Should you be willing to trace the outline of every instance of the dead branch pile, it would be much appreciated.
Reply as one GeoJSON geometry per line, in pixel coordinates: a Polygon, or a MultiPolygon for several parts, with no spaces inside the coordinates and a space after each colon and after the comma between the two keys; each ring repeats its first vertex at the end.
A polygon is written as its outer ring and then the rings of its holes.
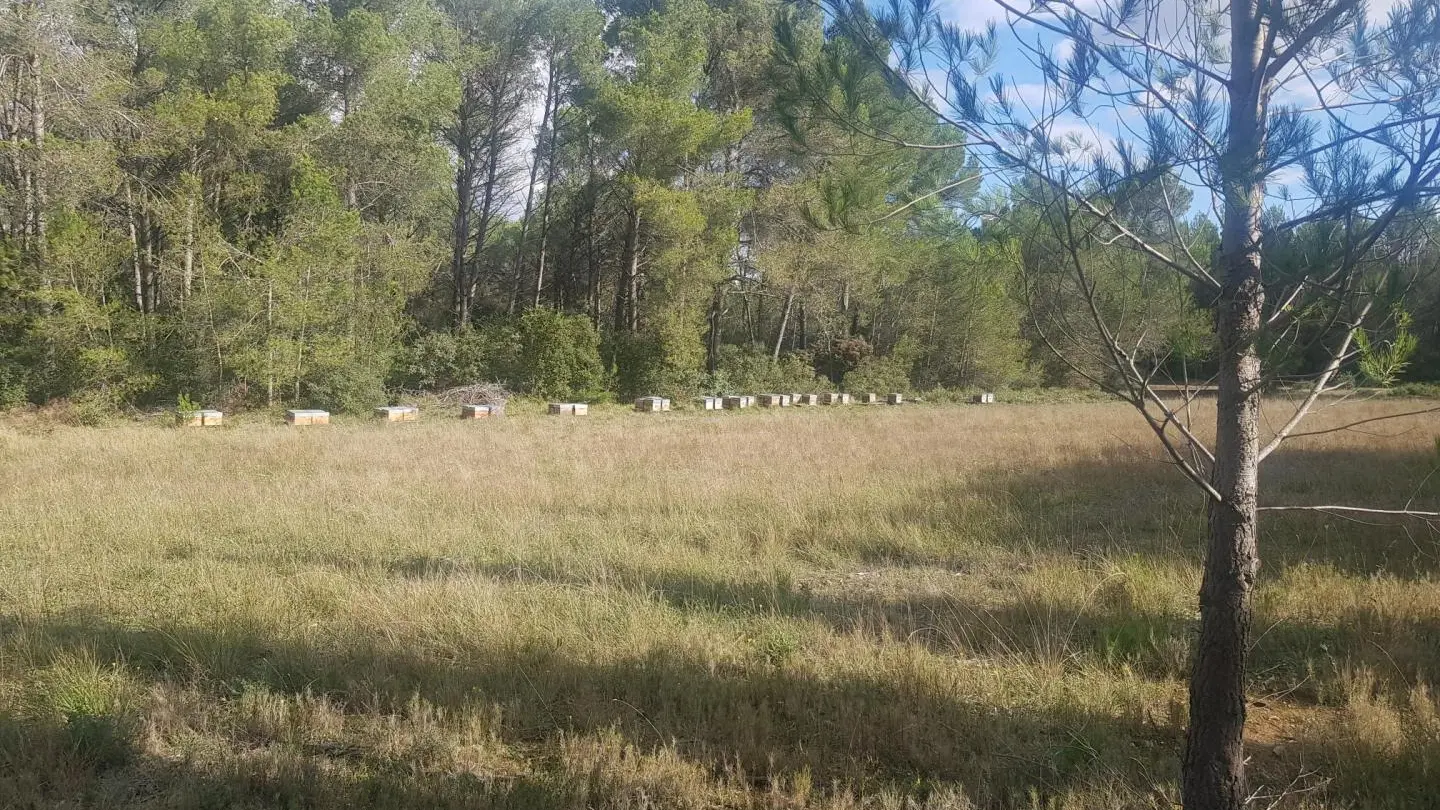
{"type": "Polygon", "coordinates": [[[477,383],[453,388],[440,392],[436,397],[444,404],[456,406],[464,404],[489,405],[497,415],[503,414],[508,399],[512,396],[511,392],[499,383],[477,383]]]}

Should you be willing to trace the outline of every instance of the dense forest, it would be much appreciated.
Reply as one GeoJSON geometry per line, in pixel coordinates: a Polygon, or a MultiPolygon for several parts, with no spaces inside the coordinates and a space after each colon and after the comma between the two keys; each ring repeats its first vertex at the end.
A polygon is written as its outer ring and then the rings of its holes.
{"type": "MultiPolygon", "coordinates": [[[[1084,384],[1091,346],[1072,281],[1049,270],[1062,247],[1047,224],[1046,189],[990,174],[962,146],[929,152],[885,146],[836,122],[847,118],[922,141],[938,127],[933,115],[852,56],[819,13],[763,0],[107,0],[6,0],[0,12],[0,407],[65,399],[99,411],[197,401],[232,408],[301,405],[358,410],[407,392],[494,381],[543,397],[590,397],[771,389],[925,390],[1084,384]],[[803,85],[799,62],[828,64],[843,93],[803,85]]],[[[1426,217],[1414,218],[1377,261],[1378,322],[1349,371],[1380,385],[1440,375],[1440,292],[1429,275],[1440,258],[1426,217]]],[[[1168,378],[1205,379],[1210,351],[1210,312],[1185,284],[1097,238],[1085,259],[1118,292],[1107,302],[1133,328],[1136,350],[1168,378]]],[[[1314,220],[1267,248],[1266,272],[1282,280],[1331,248],[1339,223],[1314,220]]],[[[1157,213],[1153,238],[1205,260],[1219,236],[1199,212],[1182,230],[1157,213]]],[[[1191,208],[1185,184],[1162,178],[1125,205],[1191,208]]],[[[1299,376],[1315,363],[1301,342],[1277,367],[1299,376]]],[[[1323,312],[1295,329],[1325,329],[1323,312]]]]}

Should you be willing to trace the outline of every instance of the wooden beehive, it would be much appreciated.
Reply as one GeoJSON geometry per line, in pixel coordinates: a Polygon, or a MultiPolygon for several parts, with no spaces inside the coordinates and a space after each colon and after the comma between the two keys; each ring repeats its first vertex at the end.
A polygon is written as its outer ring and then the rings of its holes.
{"type": "Polygon", "coordinates": [[[564,415],[579,416],[588,414],[588,403],[549,403],[549,415],[564,415]]]}
{"type": "Polygon", "coordinates": [[[779,394],[780,402],[780,407],[789,407],[794,404],[793,395],[789,394],[779,394]]]}
{"type": "Polygon", "coordinates": [[[651,396],[638,398],[635,402],[635,410],[641,412],[662,412],[671,410],[671,403],[669,399],[665,398],[651,396]]]}
{"type": "Polygon", "coordinates": [[[223,412],[216,410],[203,409],[192,411],[182,411],[177,414],[180,425],[191,427],[221,426],[223,422],[223,412]]]}
{"type": "Polygon", "coordinates": [[[285,420],[288,424],[296,426],[324,425],[329,423],[330,415],[328,411],[313,409],[292,409],[286,411],[285,420]]]}
{"type": "Polygon", "coordinates": [[[795,398],[795,405],[800,406],[814,406],[819,404],[819,396],[815,394],[798,394],[795,398]]]}
{"type": "Polygon", "coordinates": [[[418,421],[419,411],[416,406],[382,406],[374,409],[374,415],[381,420],[387,422],[407,422],[418,421]]]}
{"type": "Polygon", "coordinates": [[[866,393],[858,395],[860,404],[864,404],[869,405],[878,403],[878,396],[873,393],[866,393]]]}
{"type": "Polygon", "coordinates": [[[706,411],[719,410],[723,409],[723,397],[718,397],[707,396],[699,399],[697,401],[701,408],[706,411]]]}
{"type": "Polygon", "coordinates": [[[761,394],[758,398],[758,403],[760,407],[770,408],[783,406],[783,395],[775,394],[761,394]]]}
{"type": "Polygon", "coordinates": [[[972,404],[995,404],[995,394],[991,392],[984,392],[986,393],[977,394],[972,397],[972,404]]]}
{"type": "Polygon", "coordinates": [[[470,404],[461,404],[460,418],[465,419],[478,419],[487,418],[494,414],[493,406],[488,405],[470,404]]]}
{"type": "Polygon", "coordinates": [[[891,393],[887,395],[886,400],[889,405],[900,405],[903,401],[903,397],[901,393],[891,393]]]}
{"type": "Polygon", "coordinates": [[[727,396],[723,398],[723,408],[727,410],[736,409],[750,408],[752,397],[746,396],[727,396]]]}

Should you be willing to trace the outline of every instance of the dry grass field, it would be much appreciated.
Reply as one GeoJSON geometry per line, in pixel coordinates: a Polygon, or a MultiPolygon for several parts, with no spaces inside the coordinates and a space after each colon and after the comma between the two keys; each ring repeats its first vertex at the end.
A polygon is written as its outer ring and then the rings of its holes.
{"type": "MultiPolygon", "coordinates": [[[[1188,651],[1194,626],[1202,506],[1125,405],[795,409],[782,412],[644,415],[606,409],[584,419],[524,415],[468,424],[433,413],[413,426],[349,422],[308,430],[255,423],[205,431],[134,425],[99,430],[0,425],[0,807],[193,808],[932,808],[1172,808],[1188,651]]],[[[1425,526],[1278,512],[1265,516],[1252,686],[1251,761],[1257,808],[1435,808],[1440,750],[1440,539],[1425,526]]],[[[1297,441],[1266,463],[1265,502],[1437,506],[1436,415],[1297,441]]],[[[1417,407],[1394,401],[1329,407],[1314,426],[1417,407]]],[[[1278,424],[1288,406],[1271,402],[1267,415],[1278,424]]]]}

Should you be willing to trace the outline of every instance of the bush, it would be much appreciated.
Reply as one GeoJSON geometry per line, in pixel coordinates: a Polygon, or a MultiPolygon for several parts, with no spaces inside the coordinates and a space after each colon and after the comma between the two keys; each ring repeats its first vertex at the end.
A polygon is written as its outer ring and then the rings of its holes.
{"type": "Polygon", "coordinates": [[[422,332],[406,344],[398,354],[390,375],[390,386],[412,390],[440,391],[497,378],[511,365],[518,350],[515,331],[510,324],[496,324],[481,328],[472,328],[459,332],[422,332]]]}
{"type": "Polygon", "coordinates": [[[578,315],[566,315],[547,309],[533,309],[523,315],[517,324],[519,350],[514,371],[509,377],[517,389],[547,399],[598,399],[605,395],[606,374],[600,355],[600,337],[587,317],[578,315]]]}
{"type": "Polygon", "coordinates": [[[844,390],[854,392],[873,392],[882,394],[892,392],[907,392],[911,390],[910,374],[911,364],[908,360],[891,356],[870,358],[862,362],[859,367],[845,375],[843,381],[844,390]]]}
{"type": "Polygon", "coordinates": [[[873,354],[873,347],[862,337],[832,338],[825,347],[817,351],[814,356],[814,367],[816,372],[826,377],[836,386],[841,385],[845,375],[857,369],[868,358],[873,354]]]}
{"type": "Polygon", "coordinates": [[[710,392],[719,394],[748,392],[805,393],[828,387],[822,379],[816,376],[810,355],[801,351],[783,355],[777,363],[767,352],[728,345],[722,347],[718,360],[717,371],[710,381],[710,392]]]}

